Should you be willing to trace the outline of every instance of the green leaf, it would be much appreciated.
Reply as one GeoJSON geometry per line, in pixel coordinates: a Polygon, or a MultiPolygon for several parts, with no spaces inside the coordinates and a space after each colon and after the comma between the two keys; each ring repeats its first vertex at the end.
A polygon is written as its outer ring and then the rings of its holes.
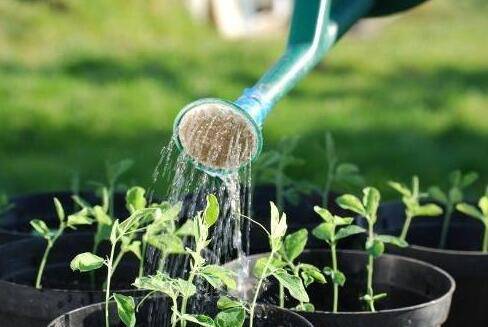
{"type": "Polygon", "coordinates": [[[358,234],[366,232],[367,231],[363,228],[356,225],[350,225],[339,229],[337,232],[335,237],[336,241],[358,234]]]}
{"type": "Polygon", "coordinates": [[[176,292],[173,279],[166,273],[163,273],[158,271],[156,275],[148,276],[141,277],[137,278],[133,284],[133,286],[139,289],[159,292],[167,295],[170,297],[176,297],[176,292]]]}
{"type": "Polygon", "coordinates": [[[110,235],[110,240],[112,244],[116,244],[119,234],[119,221],[118,219],[113,223],[110,235]]]}
{"type": "Polygon", "coordinates": [[[111,218],[101,206],[95,206],[93,209],[93,213],[96,220],[99,224],[108,225],[108,226],[112,225],[112,220],[111,218]]]}
{"type": "Polygon", "coordinates": [[[381,198],[380,192],[375,188],[371,187],[368,187],[363,190],[364,197],[363,195],[363,203],[370,221],[373,223],[376,221],[376,217],[381,198]]]}
{"type": "Polygon", "coordinates": [[[175,233],[175,235],[182,237],[185,236],[195,236],[194,234],[194,230],[195,226],[194,225],[194,221],[190,219],[188,219],[175,233]]]}
{"type": "Polygon", "coordinates": [[[221,310],[229,309],[231,308],[242,307],[243,305],[242,303],[236,300],[234,300],[226,296],[221,296],[218,301],[217,303],[217,307],[221,310]]]}
{"type": "Polygon", "coordinates": [[[391,181],[387,183],[389,184],[388,185],[404,196],[409,197],[413,196],[412,195],[412,193],[408,188],[408,187],[403,184],[396,182],[391,181]]]}
{"type": "Polygon", "coordinates": [[[348,217],[342,217],[335,215],[333,217],[333,223],[337,226],[342,226],[349,225],[354,222],[354,218],[348,217]]]}
{"type": "Polygon", "coordinates": [[[447,204],[448,200],[447,196],[440,188],[436,186],[433,186],[429,188],[428,192],[431,197],[435,200],[443,204],[447,204]]]}
{"type": "Polygon", "coordinates": [[[326,282],[325,276],[324,276],[318,268],[310,264],[300,264],[299,267],[302,272],[301,275],[304,280],[305,288],[313,282],[317,282],[321,284],[325,284],[326,282]]]}
{"type": "Polygon", "coordinates": [[[213,319],[205,315],[196,315],[184,314],[182,315],[181,316],[181,320],[184,321],[188,321],[204,327],[215,327],[215,324],[213,319]]]}
{"type": "Polygon", "coordinates": [[[358,174],[360,172],[359,168],[355,165],[350,163],[342,163],[338,165],[336,169],[336,174],[340,176],[345,176],[358,174]]]}
{"type": "Polygon", "coordinates": [[[449,194],[449,198],[451,203],[455,204],[461,202],[463,199],[463,194],[461,190],[457,187],[453,187],[455,188],[450,189],[449,194]]]}
{"type": "Polygon", "coordinates": [[[298,311],[307,312],[314,312],[315,310],[315,306],[311,303],[303,303],[298,305],[294,308],[293,309],[298,311]]]}
{"type": "Polygon", "coordinates": [[[93,219],[87,216],[87,211],[88,210],[84,209],[74,214],[68,216],[67,222],[67,226],[74,229],[77,227],[75,226],[84,225],[90,225],[93,223],[93,219]]]}
{"type": "Polygon", "coordinates": [[[461,203],[456,206],[456,208],[457,210],[469,216],[473,217],[482,221],[484,221],[484,217],[482,212],[477,208],[473,206],[466,203],[461,203]]]}
{"type": "Polygon", "coordinates": [[[77,255],[70,263],[70,268],[74,271],[86,272],[98,269],[104,265],[104,259],[94,254],[89,252],[85,252],[77,255]]]}
{"type": "Polygon", "coordinates": [[[290,234],[285,237],[284,246],[284,251],[288,259],[293,262],[304,250],[308,240],[308,231],[304,228],[294,233],[290,234]]]}
{"type": "Polygon", "coordinates": [[[449,174],[449,180],[450,184],[456,187],[460,186],[462,179],[462,172],[459,170],[455,170],[449,174]]]}
{"type": "Polygon", "coordinates": [[[145,196],[146,192],[144,188],[136,186],[129,189],[126,193],[126,206],[130,213],[132,213],[138,210],[142,210],[146,207],[147,203],[145,196]]]}
{"type": "Polygon", "coordinates": [[[170,234],[159,236],[161,235],[148,235],[147,243],[166,254],[181,254],[185,253],[185,247],[183,241],[178,236],[170,234]]]}
{"type": "Polygon", "coordinates": [[[136,322],[135,307],[135,303],[133,298],[129,296],[125,296],[120,294],[114,293],[113,296],[116,302],[117,306],[118,315],[122,322],[128,327],[134,327],[136,322]]]}
{"type": "Polygon", "coordinates": [[[320,206],[314,206],[314,211],[321,216],[324,221],[328,223],[334,222],[332,221],[334,220],[333,216],[327,209],[319,207],[320,206]]]}
{"type": "Polygon", "coordinates": [[[271,237],[277,239],[283,237],[286,233],[287,226],[286,223],[286,216],[284,213],[280,218],[280,214],[278,209],[274,203],[270,201],[271,213],[271,237]]]}
{"type": "Polygon", "coordinates": [[[467,174],[462,177],[462,181],[461,183],[462,187],[467,187],[471,185],[479,178],[479,174],[475,172],[468,172],[467,174]]]}
{"type": "MultiPolygon", "coordinates": [[[[265,256],[267,257],[262,257],[257,260],[255,264],[253,269],[253,273],[256,277],[260,278],[263,274],[266,265],[268,261],[269,257],[265,256]]],[[[270,269],[271,271],[277,269],[282,268],[287,265],[286,264],[286,263],[277,258],[273,258],[268,268],[267,274],[269,274],[270,269]]],[[[268,276],[263,276],[266,277],[268,276]]]]}
{"type": "Polygon", "coordinates": [[[387,297],[387,293],[379,293],[381,294],[377,294],[373,296],[373,300],[375,300],[376,301],[387,297]]]}
{"type": "Polygon", "coordinates": [[[203,218],[206,225],[209,227],[215,224],[219,216],[219,204],[217,199],[215,195],[211,194],[206,197],[207,202],[206,207],[203,214],[203,218]]]}
{"type": "Polygon", "coordinates": [[[406,241],[394,236],[388,235],[378,235],[377,234],[376,239],[384,243],[392,244],[393,245],[404,248],[408,246],[408,244],[406,241]]]}
{"type": "Polygon", "coordinates": [[[215,318],[214,322],[217,327],[242,327],[244,324],[246,316],[244,308],[240,307],[241,308],[232,308],[219,312],[215,318]]]}
{"type": "Polygon", "coordinates": [[[51,232],[45,222],[39,219],[35,219],[30,221],[30,224],[38,234],[45,238],[45,239],[50,240],[51,238],[51,232]]]}
{"type": "Polygon", "coordinates": [[[237,286],[235,278],[235,273],[231,270],[222,266],[212,265],[207,265],[202,268],[200,272],[201,277],[205,279],[216,289],[220,289],[224,284],[228,288],[232,290],[236,289],[237,286]]]}
{"type": "Polygon", "coordinates": [[[350,194],[346,194],[339,197],[336,201],[339,206],[344,209],[352,211],[360,215],[364,216],[368,215],[367,214],[366,210],[360,200],[355,196],[350,194]]]}
{"type": "Polygon", "coordinates": [[[330,277],[333,283],[343,287],[346,281],[346,277],[345,276],[341,271],[337,270],[333,270],[333,269],[329,267],[325,267],[323,270],[325,275],[331,276],[330,277]]]}
{"type": "Polygon", "coordinates": [[[366,243],[366,251],[367,251],[369,255],[371,255],[375,258],[381,256],[384,252],[384,243],[380,240],[376,238],[373,240],[368,240],[366,243]]]}
{"type": "Polygon", "coordinates": [[[334,236],[335,229],[335,225],[332,223],[321,223],[321,224],[314,228],[312,232],[313,235],[317,238],[323,240],[327,242],[331,242],[335,241],[334,236]]]}
{"type": "Polygon", "coordinates": [[[196,294],[197,290],[195,285],[186,280],[179,278],[176,281],[177,288],[178,290],[184,297],[189,298],[195,294],[196,294]]]}
{"type": "Polygon", "coordinates": [[[273,272],[273,276],[279,281],[282,286],[288,290],[291,296],[299,301],[304,302],[309,302],[309,297],[300,278],[297,277],[290,274],[283,269],[278,269],[273,272]]]}
{"type": "Polygon", "coordinates": [[[482,197],[481,197],[478,203],[478,205],[481,210],[483,214],[485,219],[488,219],[488,196],[484,196],[482,197]]]}
{"type": "Polygon", "coordinates": [[[437,205],[435,204],[425,204],[427,205],[422,205],[418,207],[414,210],[414,216],[427,216],[436,217],[442,214],[443,213],[443,209],[437,205]]]}
{"type": "Polygon", "coordinates": [[[65,219],[65,213],[61,203],[58,198],[55,198],[53,199],[57,215],[60,222],[63,222],[65,219]]]}

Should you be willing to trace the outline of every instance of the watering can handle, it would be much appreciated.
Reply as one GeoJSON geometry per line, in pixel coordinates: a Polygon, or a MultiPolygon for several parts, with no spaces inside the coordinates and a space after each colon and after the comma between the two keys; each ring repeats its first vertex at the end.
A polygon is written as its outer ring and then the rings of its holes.
{"type": "Polygon", "coordinates": [[[295,0],[295,5],[290,27],[287,49],[281,57],[252,88],[246,89],[243,94],[235,103],[252,117],[258,125],[262,126],[264,120],[274,105],[304,77],[328,52],[340,37],[348,31],[352,25],[369,13],[375,4],[375,0],[295,0]]]}

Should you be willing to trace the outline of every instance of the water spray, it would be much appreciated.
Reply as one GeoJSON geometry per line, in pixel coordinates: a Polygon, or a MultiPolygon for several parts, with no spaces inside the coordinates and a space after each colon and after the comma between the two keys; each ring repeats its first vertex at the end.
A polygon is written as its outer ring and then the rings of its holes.
{"type": "Polygon", "coordinates": [[[189,104],[181,111],[174,123],[174,136],[177,146],[187,154],[197,167],[213,175],[226,174],[237,170],[258,157],[263,143],[262,129],[264,121],[275,104],[291,90],[329,51],[336,42],[361,18],[386,15],[405,10],[425,2],[426,0],[296,0],[291,21],[288,44],[282,56],[263,76],[254,86],[245,90],[237,100],[233,102],[214,98],[202,99],[189,104]]]}

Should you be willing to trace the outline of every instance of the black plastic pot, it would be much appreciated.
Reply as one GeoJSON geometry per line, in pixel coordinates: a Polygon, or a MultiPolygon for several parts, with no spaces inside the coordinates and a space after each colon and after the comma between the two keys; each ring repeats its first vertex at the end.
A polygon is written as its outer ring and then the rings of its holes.
{"type": "MultiPolygon", "coordinates": [[[[0,218],[0,244],[23,239],[32,236],[32,228],[29,222],[33,219],[42,219],[52,228],[56,228],[59,222],[56,213],[53,202],[53,198],[56,197],[60,200],[67,214],[73,213],[77,209],[71,197],[73,193],[67,192],[61,192],[43,193],[19,196],[11,199],[12,208],[5,213],[0,218]]],[[[114,198],[114,208],[116,217],[126,217],[127,213],[125,206],[125,194],[121,193],[115,193],[114,198]]],[[[88,202],[92,204],[101,204],[101,199],[93,192],[83,192],[79,195],[88,202]]],[[[92,227],[80,227],[77,231],[93,228],[92,227]]]]}
{"type": "MultiPolygon", "coordinates": [[[[104,308],[104,303],[99,303],[72,311],[61,316],[51,322],[48,327],[105,327],[104,308]]],[[[271,306],[259,306],[257,311],[254,325],[257,327],[314,327],[306,319],[290,311],[271,306]]],[[[162,327],[169,326],[168,304],[165,298],[152,298],[145,302],[140,308],[136,315],[137,323],[137,327],[162,327]]],[[[112,302],[110,305],[110,326],[115,327],[124,326],[119,319],[116,312],[116,305],[112,302]]],[[[201,311],[193,312],[203,313],[213,317],[217,313],[215,302],[205,301],[205,308],[201,311]]],[[[189,323],[187,327],[194,327],[194,324],[189,323]]]]}
{"type": "MultiPolygon", "coordinates": [[[[430,327],[441,326],[447,319],[450,307],[451,300],[455,287],[455,282],[446,272],[432,265],[414,259],[386,254],[375,260],[374,287],[376,293],[387,292],[388,296],[376,303],[377,312],[373,313],[367,311],[359,297],[363,295],[366,287],[366,271],[367,255],[362,251],[342,250],[338,252],[339,269],[347,276],[346,286],[340,288],[339,307],[339,313],[330,313],[332,306],[332,288],[330,284],[321,285],[315,283],[309,286],[308,291],[311,301],[315,305],[316,311],[312,313],[298,312],[308,319],[314,326],[335,327],[397,327],[401,326],[424,327],[430,327]]],[[[306,250],[299,259],[299,262],[312,264],[320,268],[331,265],[330,252],[326,250],[306,250]]],[[[259,301],[269,303],[278,303],[278,288],[275,281],[271,282],[261,296],[259,301]]],[[[249,257],[251,268],[257,259],[264,255],[260,254],[249,257]]],[[[288,297],[286,307],[294,307],[297,303],[288,297]]],[[[233,269],[238,269],[239,263],[235,261],[227,265],[233,269]]],[[[248,284],[256,283],[252,278],[248,284]]]]}
{"type": "MultiPolygon", "coordinates": [[[[322,199],[319,193],[311,193],[307,195],[301,195],[298,203],[294,204],[289,202],[285,202],[283,211],[287,214],[288,232],[292,233],[300,229],[305,228],[309,231],[309,241],[307,245],[308,248],[323,248],[323,241],[316,239],[311,235],[311,231],[323,221],[314,210],[314,206],[318,205],[321,206],[322,199]]],[[[253,218],[269,229],[270,221],[270,201],[275,201],[275,187],[270,185],[261,185],[256,187],[253,198],[253,218]]],[[[261,228],[255,224],[251,224],[250,229],[250,253],[261,253],[269,251],[269,243],[266,234],[262,232],[261,228]]],[[[334,214],[345,216],[352,216],[352,213],[340,208],[335,201],[339,195],[336,193],[331,193],[329,197],[328,208],[334,214]]],[[[352,242],[352,239],[347,239],[339,245],[344,248],[348,248],[352,242]]]]}
{"type": "MultiPolygon", "coordinates": [[[[481,223],[471,217],[467,217],[459,212],[455,212],[450,227],[445,251],[438,248],[443,218],[439,217],[414,218],[406,240],[412,245],[404,249],[392,247],[389,251],[394,253],[429,262],[447,271],[456,281],[457,287],[454,295],[451,313],[445,325],[450,327],[467,326],[488,326],[488,254],[480,252],[483,229],[481,223]]],[[[385,232],[395,235],[400,233],[404,219],[404,206],[399,202],[393,202],[381,206],[378,222],[376,226],[378,232],[385,232]]]]}
{"type": "MultiPolygon", "coordinates": [[[[6,244],[0,248],[0,326],[5,327],[43,327],[56,317],[68,311],[90,304],[99,302],[104,299],[102,284],[106,273],[106,269],[101,269],[95,274],[96,288],[92,287],[89,273],[72,272],[69,266],[71,259],[76,255],[83,252],[91,251],[93,243],[93,235],[73,233],[60,238],[51,251],[43,278],[43,290],[38,290],[33,287],[39,264],[46,245],[45,239],[39,238],[30,238],[6,244]]],[[[115,273],[113,283],[114,290],[127,288],[134,280],[138,271],[138,264],[136,259],[128,254],[115,273]]],[[[122,293],[141,294],[140,292],[122,290],[117,292],[122,293]]],[[[106,249],[102,246],[100,251],[102,257],[106,249]]]]}

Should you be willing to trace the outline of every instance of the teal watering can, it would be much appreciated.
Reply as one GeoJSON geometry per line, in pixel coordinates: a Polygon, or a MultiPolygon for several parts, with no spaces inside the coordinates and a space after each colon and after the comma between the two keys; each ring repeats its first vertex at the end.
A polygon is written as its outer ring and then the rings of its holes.
{"type": "Polygon", "coordinates": [[[295,0],[287,48],[281,57],[263,76],[253,87],[246,89],[235,102],[212,98],[200,99],[184,107],[174,122],[174,137],[177,147],[184,151],[199,168],[213,175],[221,175],[237,170],[258,156],[263,145],[262,128],[266,117],[278,101],[285,95],[326,55],[335,43],[361,18],[387,15],[405,10],[425,2],[427,0],[295,0]]]}

